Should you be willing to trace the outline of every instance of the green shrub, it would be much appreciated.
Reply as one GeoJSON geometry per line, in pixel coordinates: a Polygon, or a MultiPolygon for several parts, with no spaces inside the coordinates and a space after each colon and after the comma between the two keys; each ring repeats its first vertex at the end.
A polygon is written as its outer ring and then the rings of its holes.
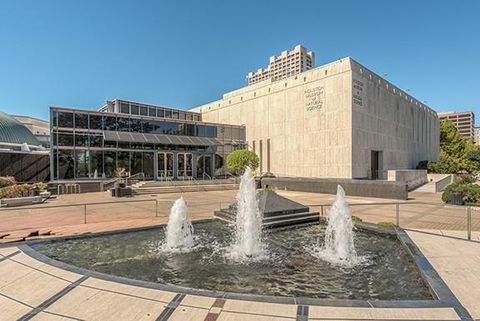
{"type": "Polygon", "coordinates": [[[16,181],[14,177],[12,176],[7,176],[3,177],[0,177],[0,188],[2,188],[8,186],[15,185],[16,183],[16,181]]]}
{"type": "Polygon", "coordinates": [[[236,150],[229,154],[227,158],[227,166],[230,171],[235,175],[242,174],[247,166],[251,168],[253,172],[258,168],[259,164],[259,159],[257,155],[253,152],[245,149],[236,150]]]}
{"type": "Polygon", "coordinates": [[[463,199],[462,197],[464,203],[478,203],[480,200],[480,186],[472,183],[467,183],[457,182],[447,186],[442,195],[442,199],[445,203],[449,203],[452,192],[459,192],[463,193],[463,199]]]}
{"type": "Polygon", "coordinates": [[[438,162],[428,162],[427,167],[427,171],[430,173],[448,174],[455,173],[459,171],[459,169],[455,164],[448,162],[440,161],[438,162]]]}
{"type": "Polygon", "coordinates": [[[457,182],[464,184],[468,184],[475,183],[476,180],[472,174],[459,174],[461,175],[457,175],[457,182]]]}
{"type": "Polygon", "coordinates": [[[38,182],[34,184],[33,183],[33,188],[37,189],[41,191],[46,190],[48,188],[48,184],[44,182],[38,182]]]}
{"type": "Polygon", "coordinates": [[[360,217],[353,215],[351,217],[353,222],[361,222],[363,221],[360,217]]]}

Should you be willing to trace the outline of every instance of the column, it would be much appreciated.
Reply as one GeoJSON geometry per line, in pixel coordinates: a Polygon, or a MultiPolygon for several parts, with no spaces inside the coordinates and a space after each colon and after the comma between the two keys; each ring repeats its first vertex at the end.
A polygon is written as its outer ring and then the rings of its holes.
{"type": "Polygon", "coordinates": [[[154,180],[158,180],[158,151],[155,150],[153,153],[153,178],[154,180]]]}

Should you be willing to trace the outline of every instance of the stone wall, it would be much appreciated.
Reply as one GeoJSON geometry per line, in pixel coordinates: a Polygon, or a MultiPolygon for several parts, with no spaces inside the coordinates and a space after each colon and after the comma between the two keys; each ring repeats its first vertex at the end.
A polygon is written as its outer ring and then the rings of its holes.
{"type": "Polygon", "coordinates": [[[203,121],[242,125],[246,125],[246,135],[249,148],[254,150],[261,159],[260,174],[269,172],[282,177],[355,178],[372,178],[371,163],[371,151],[380,151],[382,163],[379,169],[414,168],[420,160],[437,160],[439,143],[438,120],[436,113],[349,58],[345,58],[275,82],[268,80],[224,94],[222,99],[195,108],[191,111],[201,112],[203,121]]]}
{"type": "Polygon", "coordinates": [[[372,180],[338,179],[304,178],[292,178],[278,177],[276,178],[262,178],[261,183],[262,187],[268,186],[275,189],[319,193],[336,194],[337,186],[340,185],[344,188],[347,196],[358,196],[384,198],[405,200],[409,197],[406,183],[372,180]]]}
{"type": "Polygon", "coordinates": [[[370,164],[372,151],[381,151],[382,162],[380,170],[413,169],[423,160],[438,161],[439,145],[439,119],[435,112],[406,93],[353,60],[352,59],[353,90],[358,99],[352,102],[352,128],[353,133],[352,150],[354,157],[352,177],[359,178],[371,177],[371,171],[370,164]]]}
{"type": "Polygon", "coordinates": [[[427,170],[388,170],[388,181],[400,182],[407,184],[409,191],[419,186],[424,184],[428,182],[427,175],[427,170]]]}

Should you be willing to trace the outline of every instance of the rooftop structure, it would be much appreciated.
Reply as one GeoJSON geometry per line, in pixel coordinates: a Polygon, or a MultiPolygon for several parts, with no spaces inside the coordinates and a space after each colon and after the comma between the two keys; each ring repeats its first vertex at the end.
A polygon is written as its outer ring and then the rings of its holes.
{"type": "Polygon", "coordinates": [[[250,85],[269,79],[276,81],[314,68],[315,60],[314,54],[311,50],[307,52],[307,49],[300,45],[297,45],[292,51],[284,51],[278,56],[270,56],[269,65],[265,68],[261,68],[254,72],[249,72],[247,76],[249,86],[250,85]]]}
{"type": "Polygon", "coordinates": [[[0,112],[0,148],[4,149],[15,150],[22,150],[27,151],[31,149],[35,150],[40,149],[40,143],[30,131],[23,124],[18,121],[13,117],[6,114],[7,113],[0,112]]]}
{"type": "Polygon", "coordinates": [[[475,136],[474,137],[475,116],[472,111],[459,112],[455,112],[451,111],[452,112],[439,112],[438,114],[440,121],[447,120],[451,121],[455,126],[458,130],[461,135],[467,138],[474,140],[475,136]]]}
{"type": "Polygon", "coordinates": [[[43,120],[29,116],[16,115],[12,115],[12,117],[24,125],[37,139],[44,147],[49,147],[50,136],[49,125],[48,121],[43,120]]]}

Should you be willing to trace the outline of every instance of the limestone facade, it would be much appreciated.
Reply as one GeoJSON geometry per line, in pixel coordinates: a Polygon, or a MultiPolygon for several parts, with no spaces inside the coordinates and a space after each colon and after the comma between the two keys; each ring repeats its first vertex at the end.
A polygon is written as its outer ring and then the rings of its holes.
{"type": "Polygon", "coordinates": [[[245,125],[248,145],[261,159],[260,174],[270,172],[277,176],[332,178],[369,178],[387,170],[415,168],[420,160],[437,160],[439,148],[439,124],[436,112],[348,57],[278,81],[267,80],[224,94],[222,99],[196,107],[191,111],[200,112],[204,121],[241,125],[245,125]]]}

